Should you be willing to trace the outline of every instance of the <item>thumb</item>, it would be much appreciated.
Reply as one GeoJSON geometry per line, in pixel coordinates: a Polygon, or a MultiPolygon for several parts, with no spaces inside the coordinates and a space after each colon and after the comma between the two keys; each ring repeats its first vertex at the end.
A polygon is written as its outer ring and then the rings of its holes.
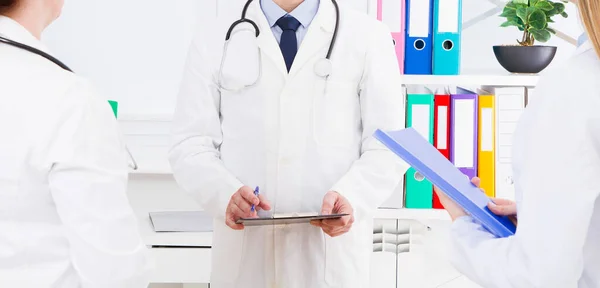
{"type": "Polygon", "coordinates": [[[337,200],[337,195],[334,193],[327,193],[324,198],[322,207],[321,212],[322,215],[328,215],[332,214],[335,204],[337,200]]]}

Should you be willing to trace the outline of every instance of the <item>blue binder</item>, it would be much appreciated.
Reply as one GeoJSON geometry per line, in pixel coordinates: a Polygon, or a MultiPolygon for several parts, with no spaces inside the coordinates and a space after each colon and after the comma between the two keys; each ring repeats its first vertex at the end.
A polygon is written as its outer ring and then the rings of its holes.
{"type": "Polygon", "coordinates": [[[433,74],[438,75],[458,75],[460,72],[461,50],[462,18],[462,0],[434,0],[433,51],[433,74]]]}
{"type": "Polygon", "coordinates": [[[433,35],[432,31],[433,21],[433,5],[432,0],[406,0],[407,10],[406,14],[405,57],[405,65],[404,70],[405,74],[422,75],[431,75],[433,67],[433,35]]]}
{"type": "Polygon", "coordinates": [[[454,201],[459,205],[472,217],[491,233],[500,238],[514,235],[516,227],[507,216],[497,216],[488,209],[487,204],[492,200],[471,183],[469,178],[459,170],[431,144],[412,128],[408,128],[399,131],[387,132],[377,130],[374,136],[389,149],[400,157],[432,183],[443,191],[454,201]]]}

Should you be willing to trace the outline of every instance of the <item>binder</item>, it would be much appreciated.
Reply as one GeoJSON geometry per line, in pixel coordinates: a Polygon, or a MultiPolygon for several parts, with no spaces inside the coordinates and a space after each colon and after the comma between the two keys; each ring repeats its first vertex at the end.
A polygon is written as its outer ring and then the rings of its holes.
{"type": "Polygon", "coordinates": [[[487,206],[491,199],[476,187],[464,176],[463,172],[459,170],[418,132],[412,128],[408,128],[398,131],[387,131],[377,130],[374,136],[390,150],[396,154],[417,171],[447,194],[449,198],[455,202],[460,206],[476,221],[497,238],[515,235],[516,227],[507,216],[499,216],[490,211],[487,206]]]}
{"type": "Polygon", "coordinates": [[[457,75],[460,73],[462,21],[462,0],[434,0],[434,5],[433,52],[433,74],[438,75],[457,75]]]}
{"type": "Polygon", "coordinates": [[[458,169],[470,178],[477,176],[477,110],[478,106],[477,101],[477,95],[474,93],[465,89],[457,88],[458,94],[451,95],[451,120],[452,124],[451,135],[451,140],[450,159],[458,169]]]}
{"type": "Polygon", "coordinates": [[[516,201],[512,169],[512,138],[518,122],[525,108],[525,102],[526,88],[522,87],[503,87],[485,86],[481,88],[495,95],[495,119],[496,127],[495,136],[495,182],[495,197],[516,201]]]}
{"type": "Polygon", "coordinates": [[[433,39],[432,31],[433,5],[432,0],[406,0],[407,11],[406,20],[405,63],[405,74],[432,75],[432,37],[433,39]]]}
{"type": "MultiPolygon", "coordinates": [[[[480,186],[489,197],[495,197],[495,126],[494,95],[479,95],[478,100],[479,107],[478,110],[478,161],[478,177],[481,179],[480,186]]],[[[480,92],[484,93],[485,91],[480,92]]]]}
{"type": "MultiPolygon", "coordinates": [[[[433,144],[433,134],[434,94],[407,94],[407,127],[412,127],[426,139],[431,144],[433,144]]],[[[433,198],[433,187],[431,183],[425,179],[413,168],[409,168],[406,174],[406,189],[405,202],[406,208],[432,208],[433,198]]]]}
{"type": "MultiPolygon", "coordinates": [[[[435,95],[434,102],[434,140],[435,146],[441,154],[450,160],[450,129],[451,125],[450,95],[435,95]]],[[[439,200],[438,196],[434,192],[433,197],[433,209],[443,209],[443,206],[439,200]]]]}
{"type": "Polygon", "coordinates": [[[392,33],[398,61],[401,73],[404,73],[405,39],[405,9],[404,0],[377,0],[377,19],[386,24],[392,33]]]}

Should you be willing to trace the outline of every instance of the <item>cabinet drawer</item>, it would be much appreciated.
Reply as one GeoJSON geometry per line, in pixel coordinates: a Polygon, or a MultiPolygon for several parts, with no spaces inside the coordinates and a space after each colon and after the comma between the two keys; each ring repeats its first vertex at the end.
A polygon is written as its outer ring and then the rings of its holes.
{"type": "Polygon", "coordinates": [[[209,283],[210,279],[211,265],[211,251],[207,248],[152,248],[148,251],[156,269],[151,274],[151,283],[209,283]]]}

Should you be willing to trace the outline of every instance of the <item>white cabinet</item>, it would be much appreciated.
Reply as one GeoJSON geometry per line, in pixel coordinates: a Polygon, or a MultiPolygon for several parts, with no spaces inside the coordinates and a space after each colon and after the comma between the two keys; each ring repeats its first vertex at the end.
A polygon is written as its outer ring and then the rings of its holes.
{"type": "Polygon", "coordinates": [[[447,248],[450,221],[438,220],[416,221],[417,220],[377,219],[374,222],[373,237],[373,252],[371,262],[371,288],[384,288],[389,287],[404,288],[481,288],[456,271],[448,261],[447,248]]]}
{"type": "Polygon", "coordinates": [[[149,255],[155,267],[150,279],[151,283],[209,283],[211,270],[211,252],[210,248],[174,248],[167,247],[163,248],[153,248],[149,249],[149,255]]]}
{"type": "Polygon", "coordinates": [[[397,220],[393,219],[378,220],[378,219],[374,221],[373,238],[373,251],[371,259],[371,287],[386,288],[396,288],[396,273],[397,269],[396,265],[397,251],[397,237],[396,233],[397,229],[397,220]]]}

